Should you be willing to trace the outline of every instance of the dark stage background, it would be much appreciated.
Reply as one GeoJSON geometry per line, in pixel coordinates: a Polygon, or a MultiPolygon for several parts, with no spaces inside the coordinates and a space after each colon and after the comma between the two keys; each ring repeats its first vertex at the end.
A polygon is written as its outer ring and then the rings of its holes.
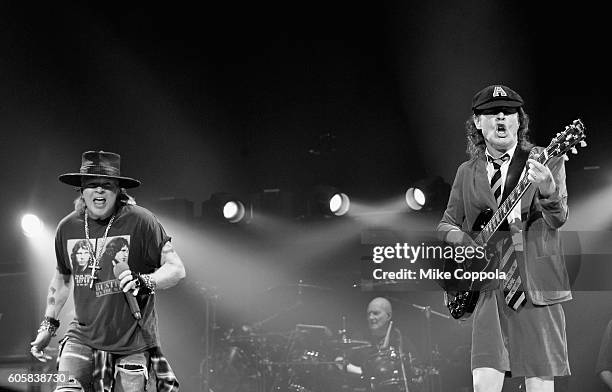
{"type": "MultiPolygon", "coordinates": [[[[442,213],[438,209],[426,214],[411,213],[395,202],[413,182],[435,174],[452,183],[456,168],[466,158],[463,124],[470,114],[471,96],[484,86],[497,83],[507,84],[524,96],[535,142],[543,146],[576,117],[586,123],[589,146],[567,163],[570,215],[565,230],[604,233],[611,229],[610,104],[608,24],[603,11],[582,2],[566,8],[511,2],[443,3],[395,1],[360,4],[355,2],[239,4],[231,2],[108,5],[26,5],[8,2],[0,3],[0,84],[1,230],[5,237],[1,249],[2,287],[0,356],[26,354],[43,310],[48,281],[55,264],[51,240],[56,223],[71,210],[75,191],[57,181],[58,174],[79,170],[81,152],[95,148],[122,154],[122,174],[140,179],[143,185],[132,192],[140,204],[158,213],[186,266],[189,278],[157,297],[162,341],[186,391],[200,391],[200,365],[204,356],[205,304],[216,295],[217,335],[278,315],[262,326],[262,331],[287,331],[299,323],[324,325],[337,332],[345,315],[350,331],[365,331],[365,306],[375,294],[353,286],[359,279],[359,263],[364,254],[361,237],[370,230],[431,231],[442,213]],[[279,189],[282,195],[299,195],[321,182],[339,187],[350,196],[356,211],[338,219],[297,219],[290,211],[298,202],[283,204],[276,215],[255,212],[250,225],[210,225],[201,219],[201,204],[214,192],[225,191],[256,200],[264,189],[279,189]],[[22,213],[36,212],[46,224],[46,237],[34,241],[24,238],[18,225],[22,213]],[[320,287],[297,292],[295,284],[300,281],[320,287]],[[183,199],[193,203],[193,213],[182,213],[183,199]]],[[[438,290],[379,292],[393,297],[395,319],[423,354],[437,349],[444,391],[459,391],[470,385],[469,362],[470,326],[433,315],[430,320],[411,303],[446,313],[438,290]],[[424,339],[431,331],[432,345],[424,339]]],[[[559,390],[604,390],[593,369],[603,330],[612,313],[609,290],[593,291],[586,284],[565,307],[572,376],[559,382],[559,390]]],[[[62,319],[64,327],[71,316],[68,305],[62,319]]],[[[517,390],[517,385],[509,383],[504,391],[517,390]]]]}

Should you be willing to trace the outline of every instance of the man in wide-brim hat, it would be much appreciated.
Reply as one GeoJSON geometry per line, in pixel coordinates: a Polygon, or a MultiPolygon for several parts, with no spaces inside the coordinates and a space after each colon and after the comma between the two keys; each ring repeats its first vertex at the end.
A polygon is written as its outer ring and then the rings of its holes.
{"type": "Polygon", "coordinates": [[[56,390],[71,390],[70,387],[79,387],[86,391],[96,391],[109,383],[119,390],[144,391],[149,376],[148,369],[155,370],[157,386],[165,385],[167,391],[178,391],[178,383],[166,360],[161,353],[154,299],[155,290],[172,287],[186,275],[182,261],[171,245],[171,239],[155,216],[149,211],[137,205],[125,190],[141,185],[138,180],[120,174],[120,155],[103,151],[88,151],[82,154],[82,163],[79,171],[58,176],[60,181],[79,188],[80,193],[75,202],[75,210],[60,221],[55,238],[57,267],[49,288],[45,313],[36,338],[31,344],[31,353],[42,362],[51,358],[43,352],[59,327],[59,315],[73,287],[75,310],[75,318],[68,327],[64,338],[60,341],[59,372],[66,372],[72,380],[56,390]],[[115,239],[122,239],[128,262],[117,262],[105,252],[106,246],[115,239]],[[69,255],[75,246],[82,246],[83,242],[89,247],[89,261],[86,268],[74,264],[69,255]]]}

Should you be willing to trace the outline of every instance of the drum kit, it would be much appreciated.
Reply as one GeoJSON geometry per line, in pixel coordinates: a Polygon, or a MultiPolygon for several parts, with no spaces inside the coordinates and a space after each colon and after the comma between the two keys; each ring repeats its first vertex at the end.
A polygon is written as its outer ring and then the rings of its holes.
{"type": "MultiPolygon", "coordinates": [[[[342,316],[342,328],[333,333],[326,325],[310,324],[297,324],[288,331],[276,332],[265,331],[264,325],[287,310],[296,308],[292,306],[256,323],[222,331],[218,337],[206,339],[214,342],[214,348],[203,361],[203,391],[214,392],[319,392],[336,391],[359,392],[439,392],[432,380],[439,376],[439,371],[434,365],[416,362],[410,353],[403,353],[400,348],[389,345],[376,345],[369,341],[352,339],[346,327],[346,318],[342,316]],[[359,358],[360,372],[350,372],[351,358],[359,358]]],[[[300,281],[298,290],[316,285],[305,285],[300,281]]]]}

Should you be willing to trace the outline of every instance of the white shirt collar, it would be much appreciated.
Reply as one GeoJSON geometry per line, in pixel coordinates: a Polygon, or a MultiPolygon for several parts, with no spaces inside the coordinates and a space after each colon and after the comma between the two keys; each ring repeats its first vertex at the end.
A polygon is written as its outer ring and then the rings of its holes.
{"type": "MultiPolygon", "coordinates": [[[[508,154],[510,158],[508,161],[509,162],[512,158],[515,151],[518,145],[518,141],[514,146],[504,153],[504,154],[508,154]]],[[[495,158],[489,153],[488,148],[488,146],[485,150],[485,155],[490,157],[493,158],[495,158]]],[[[503,154],[502,155],[503,157],[503,154]]],[[[488,162],[488,159],[487,160],[488,162]]]]}

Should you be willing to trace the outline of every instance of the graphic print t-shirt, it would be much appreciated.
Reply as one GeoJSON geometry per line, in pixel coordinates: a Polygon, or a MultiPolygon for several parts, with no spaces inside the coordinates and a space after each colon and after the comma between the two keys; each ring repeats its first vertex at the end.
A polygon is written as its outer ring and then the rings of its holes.
{"type": "Polygon", "coordinates": [[[90,247],[87,246],[84,227],[84,215],[74,212],[65,217],[58,226],[55,242],[57,265],[60,274],[73,275],[74,286],[75,319],[70,326],[66,334],[94,348],[120,354],[132,353],[159,345],[157,326],[157,319],[154,306],[154,295],[138,295],[137,300],[142,316],[140,325],[133,316],[113,270],[116,263],[128,263],[131,272],[150,273],[160,267],[161,249],[170,239],[157,219],[151,212],[139,206],[122,206],[117,213],[104,242],[103,237],[110,219],[99,221],[88,219],[90,247]],[[100,254],[96,278],[90,285],[93,262],[91,251],[95,254],[100,254]]]}

